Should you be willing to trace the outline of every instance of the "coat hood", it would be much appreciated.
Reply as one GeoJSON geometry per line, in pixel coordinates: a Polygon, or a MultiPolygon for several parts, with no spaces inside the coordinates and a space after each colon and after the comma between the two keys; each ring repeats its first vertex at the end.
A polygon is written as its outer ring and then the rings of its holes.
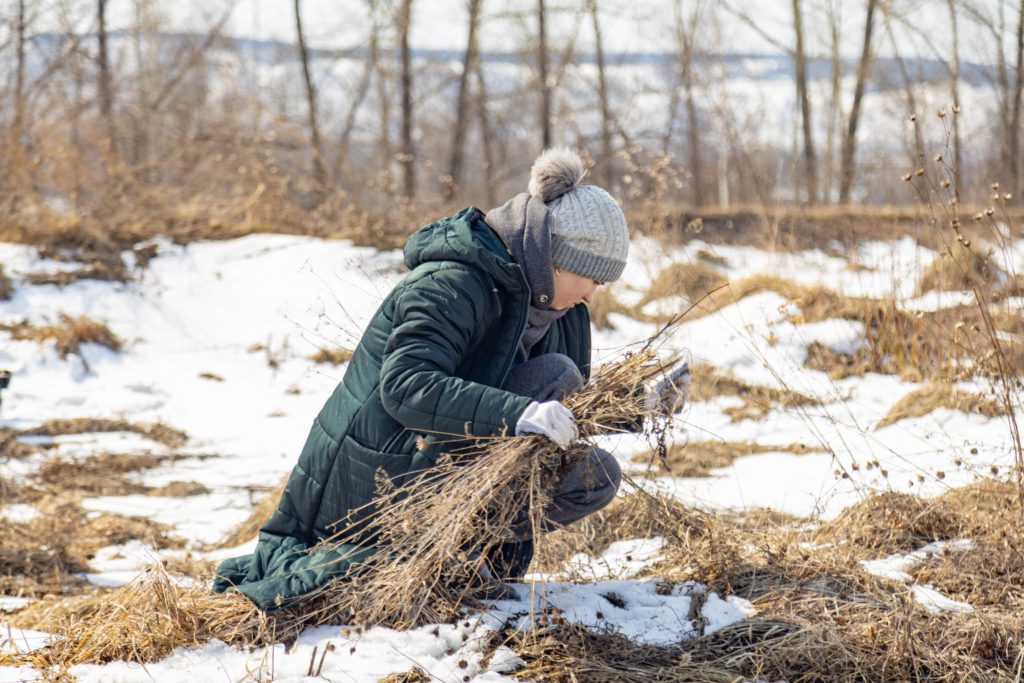
{"type": "Polygon", "coordinates": [[[483,212],[472,205],[452,216],[441,219],[418,230],[405,243],[403,252],[406,265],[411,271],[424,263],[440,261],[453,261],[467,263],[483,270],[499,284],[512,291],[530,289],[521,267],[514,262],[508,250],[496,232],[485,222],[483,212]]]}

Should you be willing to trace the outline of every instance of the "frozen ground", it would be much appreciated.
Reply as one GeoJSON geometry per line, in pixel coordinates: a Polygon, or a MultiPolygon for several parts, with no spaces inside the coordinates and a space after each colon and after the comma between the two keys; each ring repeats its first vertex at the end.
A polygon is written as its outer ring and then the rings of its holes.
{"type": "MultiPolygon", "coordinates": [[[[355,346],[361,329],[403,269],[400,254],[301,237],[258,235],[234,240],[178,246],[159,242],[159,254],[134,284],[82,281],[63,288],[25,285],[21,276],[68,266],[38,259],[33,248],[0,243],[0,261],[17,286],[12,300],[0,302],[0,323],[53,323],[61,313],[103,321],[126,342],[120,353],[91,345],[62,361],[51,344],[12,340],[0,331],[0,367],[14,371],[12,386],[4,393],[0,427],[27,428],[52,418],[123,418],[137,422],[162,422],[188,433],[189,443],[174,452],[191,456],[136,475],[140,482],[157,487],[173,481],[199,482],[209,492],[189,497],[110,496],[85,499],[86,510],[145,516],[168,525],[193,544],[194,555],[216,559],[248,551],[252,544],[205,553],[197,549],[218,539],[251,512],[254,488],[275,486],[291,468],[312,418],[343,373],[343,366],[317,365],[308,358],[320,347],[355,346]]],[[[797,307],[774,293],[761,293],[678,327],[665,343],[749,382],[792,389],[824,400],[818,407],[771,411],[762,419],[733,422],[724,411],[738,402],[730,396],[690,405],[675,428],[675,439],[821,446],[823,452],[798,455],[776,451],[745,457],[702,478],[658,477],[655,482],[690,505],[715,509],[769,508],[807,517],[830,518],[871,491],[888,489],[934,495],[1012,462],[1005,421],[943,409],[879,429],[874,426],[915,385],[884,374],[836,381],[802,366],[808,344],[816,340],[838,349],[854,348],[863,332],[859,324],[840,320],[798,324],[797,307]]],[[[240,680],[272,675],[277,680],[304,680],[314,649],[323,657],[321,675],[331,680],[373,681],[386,674],[419,666],[441,680],[501,681],[516,663],[510,650],[483,664],[481,650],[487,631],[505,622],[529,620],[531,594],[523,585],[519,601],[503,602],[463,623],[400,633],[380,628],[358,633],[337,627],[309,629],[290,650],[280,646],[246,653],[219,643],[177,651],[164,661],[143,667],[121,663],[74,667],[79,680],[240,680]]],[[[962,301],[956,292],[915,297],[915,277],[936,255],[910,241],[867,244],[847,260],[818,251],[783,253],[696,243],[674,251],[637,239],[625,277],[612,288],[619,300],[636,301],[654,274],[673,262],[692,261],[700,250],[715,252],[733,282],[754,274],[770,274],[855,295],[896,298],[908,309],[928,310],[962,301]]],[[[594,583],[539,583],[532,597],[537,606],[556,605],[581,624],[618,630],[639,641],[669,643],[695,634],[689,596],[700,585],[682,585],[662,596],[652,581],[629,578],[658,556],[662,538],[615,543],[598,558],[573,557],[572,571],[594,583]],[[623,599],[625,609],[609,603],[609,592],[623,599]]],[[[104,587],[123,584],[159,557],[176,554],[135,542],[99,551],[87,579],[104,587]]],[[[168,449],[135,434],[109,433],[34,439],[54,444],[49,453],[73,459],[103,452],[160,453],[168,449]]],[[[595,331],[595,356],[610,359],[651,335],[657,327],[613,314],[615,329],[595,331]]],[[[739,600],[711,595],[699,611],[709,630],[745,618],[753,608],[739,600]]],[[[605,440],[626,470],[641,468],[629,458],[648,447],[638,436],[614,436],[605,440]]],[[[32,648],[47,636],[0,627],[0,647],[32,648]]],[[[909,587],[931,609],[970,609],[924,586],[909,587]]],[[[893,556],[870,566],[901,581],[914,556],[893,556]]],[[[43,456],[1,463],[3,477],[16,479],[38,468],[43,456]]],[[[23,520],[39,513],[25,504],[0,509],[5,520],[23,520]]],[[[0,682],[32,676],[31,671],[0,667],[0,682]]],[[[22,601],[0,595],[0,613],[21,607],[22,601]]],[[[1018,267],[1024,263],[1024,245],[1017,244],[1018,267]]]]}

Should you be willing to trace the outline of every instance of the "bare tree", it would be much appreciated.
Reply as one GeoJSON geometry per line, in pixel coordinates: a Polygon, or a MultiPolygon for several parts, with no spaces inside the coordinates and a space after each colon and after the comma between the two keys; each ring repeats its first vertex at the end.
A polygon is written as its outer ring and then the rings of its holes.
{"type": "Polygon", "coordinates": [[[842,143],[839,195],[839,203],[844,204],[848,203],[854,177],[854,172],[857,130],[861,105],[872,58],[872,33],[877,0],[867,0],[864,35],[860,60],[858,67],[853,99],[846,129],[842,143]]]}
{"type": "Polygon", "coordinates": [[[326,171],[323,159],[321,144],[321,137],[317,113],[316,91],[312,78],[310,66],[309,52],[304,34],[301,15],[301,0],[294,0],[294,14],[297,34],[298,46],[302,68],[306,95],[309,133],[313,162],[313,175],[318,195],[323,191],[326,181],[326,171]]]}
{"type": "Polygon", "coordinates": [[[597,166],[599,170],[599,177],[604,187],[610,187],[612,182],[612,165],[613,160],[609,97],[601,30],[598,12],[597,0],[589,0],[588,3],[595,40],[595,52],[598,74],[598,92],[601,114],[601,130],[602,150],[601,161],[597,166]]]}
{"type": "Polygon", "coordinates": [[[804,145],[803,154],[804,161],[803,176],[808,202],[813,204],[817,202],[817,165],[813,140],[811,110],[807,86],[807,70],[804,46],[804,34],[801,7],[801,0],[792,0],[793,19],[795,35],[794,63],[797,99],[800,105],[804,145]]]}
{"type": "Polygon", "coordinates": [[[97,22],[98,52],[97,61],[99,73],[99,100],[101,116],[107,131],[107,143],[110,150],[114,150],[115,142],[115,128],[113,116],[113,95],[108,54],[108,38],[106,24],[106,0],[97,0],[97,22]]]}
{"type": "Polygon", "coordinates": [[[402,0],[398,16],[398,26],[400,33],[401,71],[402,117],[401,129],[402,137],[401,165],[403,170],[403,190],[405,199],[410,201],[414,198],[416,186],[415,171],[415,153],[413,139],[413,111],[411,55],[409,41],[411,18],[412,0],[402,0]]]}
{"type": "Polygon", "coordinates": [[[443,194],[446,201],[451,201],[461,185],[464,149],[469,105],[469,79],[477,58],[477,44],[476,33],[483,0],[468,0],[468,34],[459,81],[456,109],[456,114],[451,153],[447,177],[443,187],[443,194]]]}
{"type": "Polygon", "coordinates": [[[1022,101],[1024,97],[1024,0],[1019,3],[1016,37],[1016,62],[1014,82],[1014,90],[1012,98],[1012,112],[1009,125],[1007,151],[1012,189],[1019,194],[1024,192],[1024,161],[1022,157],[1020,142],[1022,101]]]}
{"type": "Polygon", "coordinates": [[[546,15],[545,0],[538,0],[537,14],[538,18],[538,46],[537,51],[539,75],[538,83],[540,94],[540,121],[542,133],[542,147],[547,150],[552,144],[551,113],[551,92],[548,80],[548,59],[546,29],[546,15]]]}
{"type": "Polygon", "coordinates": [[[24,119],[25,97],[25,53],[26,29],[25,0],[18,0],[17,5],[16,34],[16,70],[14,104],[15,108],[13,123],[11,129],[15,144],[20,146],[24,119]]]}
{"type": "Polygon", "coordinates": [[[695,206],[702,206],[705,202],[703,187],[704,174],[699,121],[694,90],[694,64],[695,48],[694,44],[704,3],[700,0],[693,2],[689,17],[684,17],[682,0],[677,0],[675,7],[675,28],[681,84],[685,94],[685,105],[687,113],[687,145],[689,149],[689,170],[692,181],[692,199],[695,206]]]}
{"type": "Polygon", "coordinates": [[[955,189],[958,194],[963,191],[961,146],[958,121],[960,109],[959,90],[959,43],[958,18],[955,0],[946,0],[950,18],[952,34],[952,40],[949,70],[950,70],[950,93],[952,101],[951,130],[953,149],[953,157],[952,164],[955,183],[955,189]]]}
{"type": "Polygon", "coordinates": [[[488,91],[480,59],[475,62],[474,74],[477,85],[478,95],[476,99],[476,108],[484,153],[485,179],[485,195],[489,208],[497,204],[495,174],[496,162],[493,137],[488,109],[488,91]]]}

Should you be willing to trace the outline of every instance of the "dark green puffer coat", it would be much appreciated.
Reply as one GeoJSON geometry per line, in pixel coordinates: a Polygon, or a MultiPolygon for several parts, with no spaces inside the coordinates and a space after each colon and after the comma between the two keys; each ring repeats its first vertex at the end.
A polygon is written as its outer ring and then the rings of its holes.
{"type": "MultiPolygon", "coordinates": [[[[373,538],[356,538],[354,544],[308,550],[322,540],[342,532],[347,539],[362,526],[374,497],[376,472],[382,468],[397,486],[407,485],[435,463],[442,448],[453,448],[451,435],[489,436],[512,430],[530,399],[499,389],[512,365],[526,324],[530,295],[527,279],[478,209],[471,207],[417,231],[405,244],[405,261],[411,272],[395,287],[372,318],[339,385],[316,418],[275,513],[261,530],[254,554],[226,560],[219,567],[214,589],[219,592],[235,587],[266,611],[294,603],[373,556],[373,538]],[[425,435],[427,446],[418,450],[416,440],[425,435]]],[[[587,378],[590,358],[590,322],[586,307],[580,303],[552,325],[546,336],[531,349],[531,355],[555,352],[569,355],[587,378]]]]}

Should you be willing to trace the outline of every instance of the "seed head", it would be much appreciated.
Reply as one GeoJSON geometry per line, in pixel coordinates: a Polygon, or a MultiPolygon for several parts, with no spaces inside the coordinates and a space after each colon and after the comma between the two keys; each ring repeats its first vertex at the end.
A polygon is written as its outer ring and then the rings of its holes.
{"type": "Polygon", "coordinates": [[[941,183],[941,187],[944,188],[949,188],[950,186],[950,182],[948,179],[944,179],[941,183]]]}
{"type": "Polygon", "coordinates": [[[935,156],[935,160],[936,162],[940,162],[943,160],[943,156],[941,153],[937,153],[935,156]]]}
{"type": "Polygon", "coordinates": [[[924,168],[920,168],[915,171],[915,175],[919,177],[924,175],[925,171],[924,172],[924,168]]]}
{"type": "Polygon", "coordinates": [[[902,176],[903,181],[909,181],[913,178],[911,173],[907,173],[902,176]]]}
{"type": "Polygon", "coordinates": [[[946,115],[946,111],[944,109],[937,111],[937,116],[940,118],[944,118],[946,115]]]}

